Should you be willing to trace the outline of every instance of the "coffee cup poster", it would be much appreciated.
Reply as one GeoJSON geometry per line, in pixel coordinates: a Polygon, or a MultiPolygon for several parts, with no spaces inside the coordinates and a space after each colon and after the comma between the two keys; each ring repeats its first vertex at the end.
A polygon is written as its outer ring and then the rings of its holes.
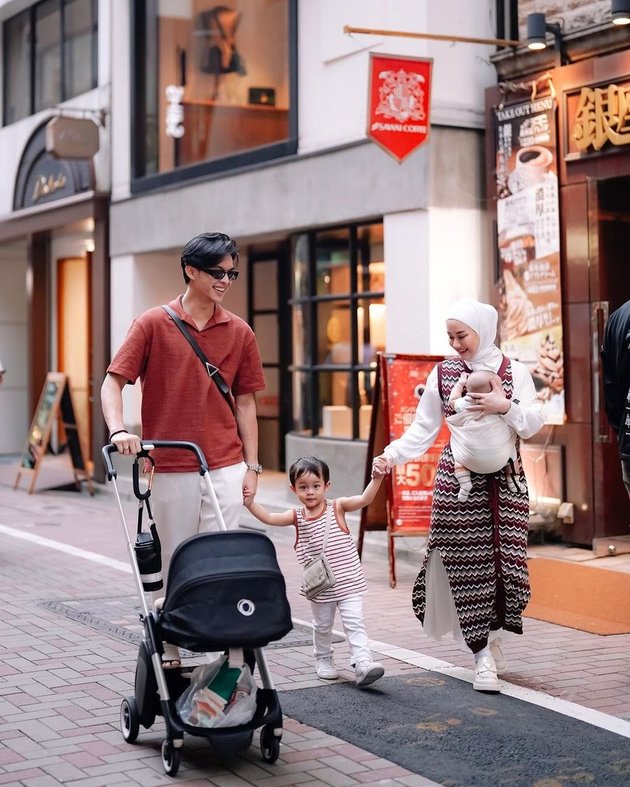
{"type": "Polygon", "coordinates": [[[559,208],[556,145],[555,100],[551,97],[495,108],[497,225],[500,266],[499,287],[500,345],[505,354],[526,364],[531,371],[547,424],[562,424],[565,420],[561,294],[559,208]]]}

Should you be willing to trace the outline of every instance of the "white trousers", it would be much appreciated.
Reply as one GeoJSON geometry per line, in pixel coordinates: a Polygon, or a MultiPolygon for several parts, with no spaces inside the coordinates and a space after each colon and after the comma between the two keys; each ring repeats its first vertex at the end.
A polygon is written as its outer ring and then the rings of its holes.
{"type": "MultiPolygon", "coordinates": [[[[162,570],[165,589],[152,592],[153,601],[164,596],[169,565],[175,548],[186,539],[199,534],[219,530],[218,521],[203,479],[198,473],[155,473],[150,501],[161,544],[162,554],[162,570]]],[[[246,470],[245,462],[208,471],[227,529],[238,528],[243,505],[242,486],[246,470]]]]}
{"type": "Polygon", "coordinates": [[[314,655],[316,659],[331,657],[333,653],[332,640],[332,630],[337,608],[339,609],[342,625],[350,646],[352,667],[362,661],[372,661],[365,624],[363,618],[363,600],[361,595],[356,595],[341,600],[321,603],[311,602],[313,629],[314,655]]]}

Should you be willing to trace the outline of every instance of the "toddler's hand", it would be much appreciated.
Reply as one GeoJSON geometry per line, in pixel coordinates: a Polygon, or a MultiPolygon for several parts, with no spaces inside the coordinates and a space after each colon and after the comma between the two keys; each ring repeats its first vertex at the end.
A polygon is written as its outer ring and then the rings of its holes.
{"type": "Polygon", "coordinates": [[[389,457],[385,453],[373,458],[371,478],[381,478],[391,471],[391,465],[389,457]]]}

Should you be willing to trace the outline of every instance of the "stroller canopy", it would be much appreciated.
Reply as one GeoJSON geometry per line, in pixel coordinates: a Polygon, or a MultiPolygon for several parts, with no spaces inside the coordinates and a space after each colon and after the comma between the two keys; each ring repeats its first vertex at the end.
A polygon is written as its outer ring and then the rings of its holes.
{"type": "Polygon", "coordinates": [[[208,651],[236,647],[262,648],[271,641],[280,639],[292,629],[291,613],[286,594],[286,584],[277,562],[275,549],[270,539],[262,533],[236,530],[202,534],[186,540],[174,551],[169,570],[166,596],[158,622],[158,633],[164,641],[195,651],[208,651]]]}

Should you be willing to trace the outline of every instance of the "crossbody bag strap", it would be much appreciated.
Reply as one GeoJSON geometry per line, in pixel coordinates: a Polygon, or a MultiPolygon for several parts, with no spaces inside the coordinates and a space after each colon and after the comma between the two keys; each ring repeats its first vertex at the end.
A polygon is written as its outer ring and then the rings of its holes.
{"type": "Polygon", "coordinates": [[[229,387],[220,373],[219,368],[214,365],[210,362],[188,330],[182,320],[170,306],[164,304],[162,307],[176,325],[184,337],[188,342],[202,363],[208,375],[216,384],[227,403],[233,413],[235,413],[235,407],[232,395],[229,387]]]}
{"type": "Polygon", "coordinates": [[[321,552],[322,556],[325,554],[329,533],[332,521],[332,513],[333,503],[328,501],[326,503],[326,522],[321,552]]]}

